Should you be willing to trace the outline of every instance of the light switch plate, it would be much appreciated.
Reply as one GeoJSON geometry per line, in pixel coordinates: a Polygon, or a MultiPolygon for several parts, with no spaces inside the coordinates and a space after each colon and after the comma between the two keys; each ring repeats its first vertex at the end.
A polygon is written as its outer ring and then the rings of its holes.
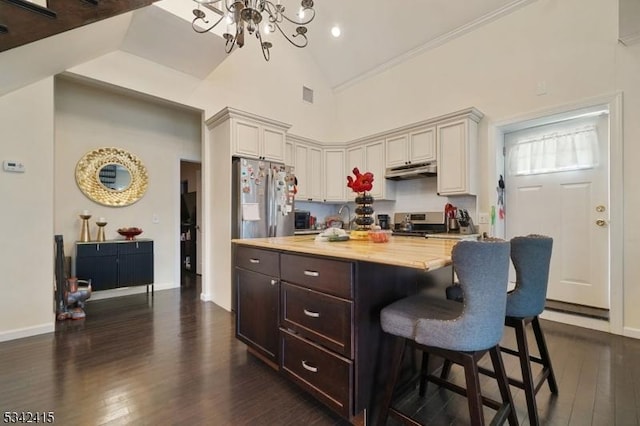
{"type": "Polygon", "coordinates": [[[489,214],[487,213],[479,213],[478,216],[478,224],[488,224],[489,222],[489,214]]]}
{"type": "Polygon", "coordinates": [[[3,167],[4,171],[8,172],[23,173],[25,172],[25,167],[23,163],[16,161],[9,160],[5,160],[4,162],[3,160],[3,167]]]}

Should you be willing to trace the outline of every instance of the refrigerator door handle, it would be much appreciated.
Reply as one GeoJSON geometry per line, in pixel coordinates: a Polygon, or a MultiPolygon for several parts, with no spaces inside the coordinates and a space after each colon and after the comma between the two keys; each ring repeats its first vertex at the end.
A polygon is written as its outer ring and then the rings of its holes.
{"type": "Polygon", "coordinates": [[[268,237],[274,237],[275,235],[273,223],[274,221],[274,216],[273,212],[275,203],[274,178],[274,173],[272,168],[270,164],[268,175],[268,186],[267,190],[268,194],[267,215],[267,221],[268,237]]]}

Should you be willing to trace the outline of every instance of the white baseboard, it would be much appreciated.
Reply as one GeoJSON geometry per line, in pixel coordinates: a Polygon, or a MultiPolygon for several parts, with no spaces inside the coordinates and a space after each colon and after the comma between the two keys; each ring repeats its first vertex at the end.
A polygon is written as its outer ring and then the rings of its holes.
{"type": "Polygon", "coordinates": [[[600,320],[593,318],[561,312],[546,310],[538,317],[543,319],[581,327],[589,329],[611,333],[611,329],[609,321],[604,320],[600,320]]]}
{"type": "Polygon", "coordinates": [[[50,323],[42,324],[34,326],[23,328],[2,332],[0,332],[0,342],[23,338],[47,333],[51,333],[55,331],[55,320],[50,323]]]}
{"type": "MultiPolygon", "coordinates": [[[[90,299],[86,302],[89,303],[92,301],[111,298],[124,296],[143,293],[147,292],[147,287],[143,285],[144,286],[126,287],[121,288],[106,290],[92,292],[90,299]]],[[[176,288],[180,287],[174,283],[155,283],[154,286],[154,291],[158,291],[176,288]]],[[[149,288],[149,292],[151,292],[151,288],[149,288]]]]}
{"type": "Polygon", "coordinates": [[[626,337],[634,338],[636,339],[640,339],[640,329],[628,327],[624,327],[623,330],[623,335],[626,337]]]}

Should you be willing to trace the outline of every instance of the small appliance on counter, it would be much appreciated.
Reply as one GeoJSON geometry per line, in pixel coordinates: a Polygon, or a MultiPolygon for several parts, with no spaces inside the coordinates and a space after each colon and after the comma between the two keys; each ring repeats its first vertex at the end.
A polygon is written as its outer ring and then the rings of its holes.
{"type": "Polygon", "coordinates": [[[294,213],[294,230],[306,230],[311,228],[311,215],[309,211],[302,211],[296,210],[294,213]]]}
{"type": "Polygon", "coordinates": [[[379,214],[377,215],[378,223],[379,225],[382,230],[386,230],[390,229],[390,216],[386,214],[379,214]]]}

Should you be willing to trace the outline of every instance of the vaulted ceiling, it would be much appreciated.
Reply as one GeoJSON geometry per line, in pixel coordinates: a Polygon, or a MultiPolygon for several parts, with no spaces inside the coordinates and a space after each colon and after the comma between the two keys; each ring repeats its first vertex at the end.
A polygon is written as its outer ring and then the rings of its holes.
{"type": "MultiPolygon", "coordinates": [[[[308,26],[309,44],[307,48],[331,87],[339,89],[405,60],[422,51],[432,48],[536,0],[480,0],[476,1],[446,0],[406,0],[402,2],[382,0],[315,0],[316,19],[308,26]],[[329,31],[335,24],[340,26],[343,34],[337,39],[329,31]]],[[[197,34],[191,28],[192,11],[198,4],[188,0],[161,0],[126,14],[97,22],[16,48],[2,49],[3,36],[0,32],[0,64],[6,76],[24,71],[16,68],[15,60],[36,56],[32,66],[37,66],[38,56],[49,52],[48,58],[42,61],[38,70],[29,70],[33,73],[53,74],[113,50],[121,50],[200,78],[206,78],[226,57],[223,38],[213,33],[197,34]],[[87,40],[93,40],[94,46],[88,45],[87,40]]],[[[288,10],[297,10],[301,0],[281,0],[288,10]]],[[[277,55],[277,44],[286,42],[281,36],[273,35],[274,48],[272,55],[277,55]]],[[[256,55],[260,55],[256,40],[248,40],[244,49],[256,49],[256,55]]],[[[49,5],[76,2],[81,0],[49,0],[49,5]]],[[[16,0],[0,0],[0,6],[5,7],[16,0]]],[[[83,0],[89,4],[105,0],[83,0]]],[[[149,0],[136,0],[137,7],[144,2],[149,0]]]]}

